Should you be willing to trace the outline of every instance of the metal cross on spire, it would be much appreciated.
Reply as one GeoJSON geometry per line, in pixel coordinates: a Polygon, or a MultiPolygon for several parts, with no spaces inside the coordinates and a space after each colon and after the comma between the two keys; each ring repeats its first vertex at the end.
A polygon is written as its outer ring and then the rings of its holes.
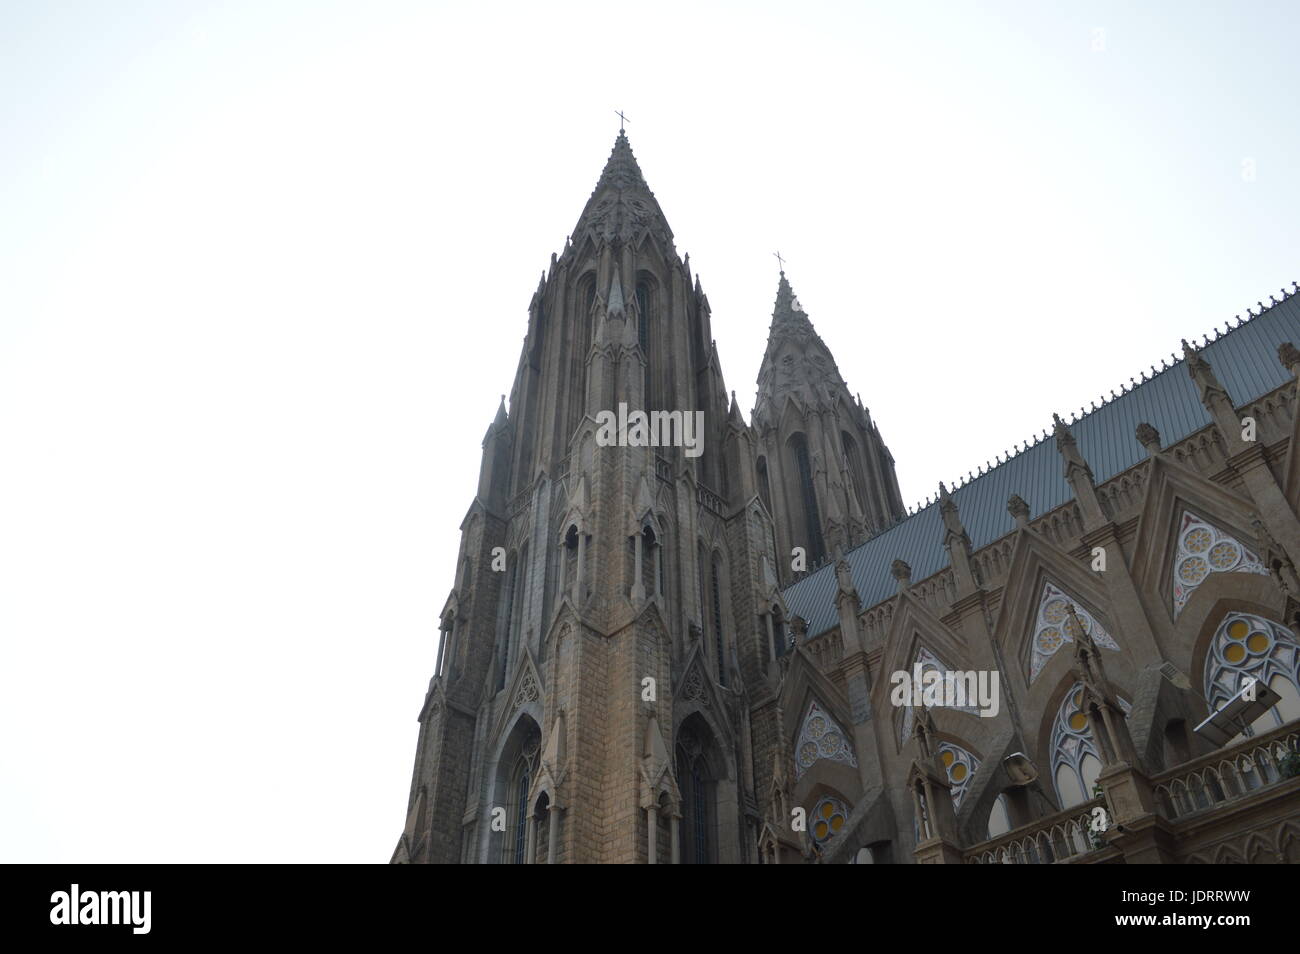
{"type": "Polygon", "coordinates": [[[784,274],[784,260],[779,251],[773,253],[776,258],[777,256],[781,274],[784,274]]]}
{"type": "Polygon", "coordinates": [[[620,116],[620,133],[624,133],[624,126],[627,121],[623,111],[619,110],[615,110],[616,114],[620,116]]]}

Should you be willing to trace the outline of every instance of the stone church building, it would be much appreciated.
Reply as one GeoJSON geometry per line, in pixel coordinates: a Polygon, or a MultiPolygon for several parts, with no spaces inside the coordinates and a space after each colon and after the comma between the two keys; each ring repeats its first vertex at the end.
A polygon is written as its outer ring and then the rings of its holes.
{"type": "Polygon", "coordinates": [[[423,702],[406,821],[392,858],[395,863],[1159,863],[1300,861],[1300,519],[1300,460],[1295,403],[1300,357],[1300,299],[1293,288],[1139,377],[1102,404],[1063,421],[914,512],[904,507],[888,445],[781,274],[754,408],[747,419],[724,383],[707,300],[622,132],[570,238],[536,287],[512,392],[486,431],[477,492],[462,520],[457,574],[443,610],[436,668],[423,702]],[[702,412],[701,453],[678,441],[601,440],[600,416],[624,404],[633,411],[702,412]],[[997,705],[969,695],[938,701],[893,693],[902,674],[993,683],[997,705]]]}

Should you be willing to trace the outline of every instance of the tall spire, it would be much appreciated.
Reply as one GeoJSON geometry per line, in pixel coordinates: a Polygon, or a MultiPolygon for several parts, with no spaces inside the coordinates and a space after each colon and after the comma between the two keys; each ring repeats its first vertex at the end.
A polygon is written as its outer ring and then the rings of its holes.
{"type": "Polygon", "coordinates": [[[633,154],[629,140],[621,129],[593,194],[605,187],[612,187],[619,191],[639,189],[648,193],[650,191],[633,154]]]}
{"type": "Polygon", "coordinates": [[[789,337],[818,337],[807,315],[800,304],[782,270],[780,276],[770,334],[770,338],[789,337]]]}
{"type": "Polygon", "coordinates": [[[632,241],[645,230],[650,230],[667,248],[671,248],[672,233],[661,210],[638,165],[625,132],[620,130],[608,160],[573,232],[575,243],[589,231],[597,240],[614,241],[632,241]]]}
{"type": "Polygon", "coordinates": [[[760,452],[767,460],[782,459],[785,474],[798,474],[803,501],[787,504],[774,500],[772,507],[781,551],[814,537],[811,523],[820,521],[820,533],[829,545],[849,547],[870,532],[889,526],[904,511],[891,456],[876,426],[854,400],[828,347],[817,333],[782,269],[766,348],[758,376],[758,389],[752,422],[760,437],[760,452]]]}

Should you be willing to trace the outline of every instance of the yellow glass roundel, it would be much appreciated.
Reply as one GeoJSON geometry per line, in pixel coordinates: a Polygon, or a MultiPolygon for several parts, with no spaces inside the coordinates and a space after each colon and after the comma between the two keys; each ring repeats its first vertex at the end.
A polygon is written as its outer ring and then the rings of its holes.
{"type": "Polygon", "coordinates": [[[1243,620],[1236,620],[1229,625],[1227,629],[1227,634],[1229,638],[1236,640],[1240,640],[1245,637],[1249,629],[1247,622],[1243,620]]]}
{"type": "Polygon", "coordinates": [[[941,759],[945,767],[951,767],[955,758],[955,756],[953,752],[949,750],[944,750],[941,755],[941,759]]]}
{"type": "Polygon", "coordinates": [[[1246,657],[1246,650],[1241,644],[1233,643],[1228,646],[1224,652],[1224,658],[1231,663],[1239,663],[1246,657]]]}
{"type": "Polygon", "coordinates": [[[840,815],[836,815],[831,821],[831,827],[833,831],[838,831],[843,827],[844,821],[844,817],[840,815]]]}
{"type": "Polygon", "coordinates": [[[833,804],[829,802],[824,803],[821,809],[820,813],[823,818],[829,818],[833,815],[835,810],[833,804]]]}
{"type": "Polygon", "coordinates": [[[967,774],[967,769],[965,765],[958,763],[951,771],[952,780],[958,782],[964,780],[967,774]]]}
{"type": "Polygon", "coordinates": [[[1087,725],[1087,718],[1085,714],[1081,712],[1077,712],[1070,716],[1068,723],[1071,729],[1078,731],[1082,731],[1087,725]]]}
{"type": "Polygon", "coordinates": [[[829,832],[829,829],[825,821],[818,821],[816,824],[814,829],[815,837],[819,840],[826,838],[829,832]]]}
{"type": "Polygon", "coordinates": [[[1240,558],[1239,548],[1232,541],[1221,541],[1212,548],[1209,554],[1209,560],[1214,569],[1224,570],[1233,566],[1240,558]]]}
{"type": "Polygon", "coordinates": [[[818,753],[818,748],[816,743],[811,741],[805,741],[800,749],[800,761],[806,767],[810,766],[816,761],[818,753]]]}
{"type": "Polygon", "coordinates": [[[1262,653],[1268,648],[1269,642],[1268,637],[1262,632],[1254,632],[1246,642],[1246,647],[1253,653],[1262,653]]]}
{"type": "Polygon", "coordinates": [[[1211,534],[1208,530],[1202,527],[1197,527],[1188,532],[1184,539],[1184,546],[1189,552],[1196,553],[1202,552],[1209,547],[1212,539],[1211,534]]]}
{"type": "Polygon", "coordinates": [[[1197,556],[1187,557],[1180,565],[1178,571],[1180,580],[1190,585],[1199,584],[1209,572],[1209,567],[1204,558],[1197,556]]]}

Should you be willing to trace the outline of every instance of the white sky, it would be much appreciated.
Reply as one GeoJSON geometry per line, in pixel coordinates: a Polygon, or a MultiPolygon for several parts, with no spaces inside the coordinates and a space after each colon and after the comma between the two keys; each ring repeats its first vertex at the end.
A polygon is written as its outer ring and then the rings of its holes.
{"type": "Polygon", "coordinates": [[[1294,115],[1297,15],[1285,3],[1049,4],[760,4],[94,3],[23,3],[0,7],[0,861],[387,861],[403,824],[420,706],[435,657],[436,616],[452,583],[459,525],[475,491],[482,435],[513,378],[531,294],[595,185],[625,109],[635,155],[709,296],[726,380],[748,412],[775,295],[778,247],[797,295],[894,451],[905,499],[913,504],[1171,352],[1297,278],[1300,142],[1294,115]]]}

